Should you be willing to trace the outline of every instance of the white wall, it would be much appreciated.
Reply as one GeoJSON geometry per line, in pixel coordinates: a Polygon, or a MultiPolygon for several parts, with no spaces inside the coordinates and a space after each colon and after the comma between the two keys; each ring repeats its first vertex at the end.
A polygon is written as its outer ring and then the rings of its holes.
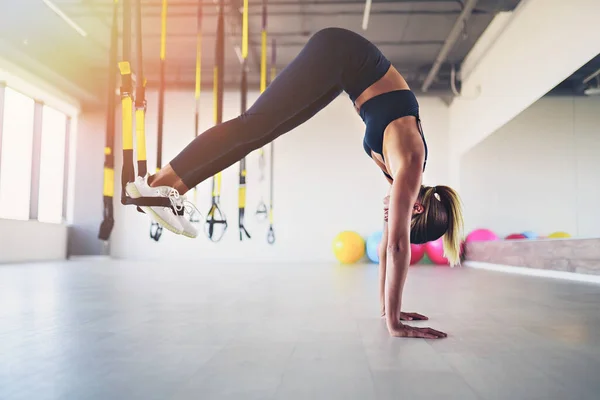
{"type": "MultiPolygon", "coordinates": [[[[104,245],[98,238],[99,227],[102,220],[103,204],[103,173],[104,151],[106,132],[106,112],[93,112],[86,111],[80,115],[78,122],[78,133],[75,139],[76,156],[71,169],[72,179],[71,211],[69,231],[69,255],[99,255],[105,253],[104,245]]],[[[115,203],[115,208],[118,203],[118,198],[115,203]]]]}
{"type": "MultiPolygon", "coordinates": [[[[43,223],[33,220],[28,221],[0,219],[0,263],[34,261],[54,260],[65,259],[67,252],[67,224],[53,224],[43,223]]],[[[5,58],[0,58],[0,81],[4,81],[10,87],[24,94],[58,110],[72,117],[71,148],[71,153],[75,154],[74,141],[75,129],[77,129],[77,116],[80,110],[80,105],[78,101],[60,90],[52,83],[38,77],[5,58]]],[[[71,198],[72,189],[70,186],[68,198],[71,198]]],[[[69,177],[70,184],[74,181],[69,177]]]]}
{"type": "MultiPolygon", "coordinates": [[[[139,259],[194,259],[228,261],[305,261],[332,260],[331,243],[334,236],[342,230],[354,230],[365,236],[382,228],[382,200],[389,186],[381,172],[365,153],[362,146],[364,124],[355,112],[347,96],[342,95],[312,119],[275,142],[275,225],[276,243],[273,247],[266,243],[268,223],[258,224],[253,216],[261,192],[259,188],[257,154],[251,154],[248,160],[248,197],[247,226],[253,238],[249,241],[239,242],[237,209],[238,163],[223,172],[222,207],[227,215],[230,226],[225,238],[219,243],[211,243],[203,233],[195,240],[165,232],[160,242],[156,243],[149,238],[150,219],[132,208],[115,205],[116,222],[111,249],[112,256],[139,259]]],[[[438,98],[421,98],[422,119],[430,153],[425,183],[445,183],[447,177],[448,111],[446,105],[438,98]]],[[[165,127],[163,162],[166,163],[193,138],[194,97],[192,92],[168,92],[166,96],[165,127]]],[[[147,123],[149,168],[154,169],[156,145],[156,93],[149,93],[147,123]]],[[[213,125],[212,93],[204,93],[202,99],[201,125],[204,130],[213,125]]],[[[239,115],[239,92],[225,94],[224,120],[239,115]]],[[[199,208],[204,215],[209,210],[211,179],[199,185],[199,208]]],[[[268,203],[268,180],[262,190],[268,203]]],[[[254,93],[249,96],[249,103],[257,97],[254,93]]]]}
{"type": "Polygon", "coordinates": [[[461,195],[465,204],[465,227],[467,231],[480,227],[488,228],[503,236],[511,233],[532,230],[544,236],[556,231],[565,231],[577,237],[600,237],[600,209],[597,202],[600,197],[600,181],[598,177],[600,167],[600,97],[544,97],[469,151],[461,158],[461,195]]]}
{"type": "Polygon", "coordinates": [[[600,0],[522,0],[509,18],[505,14],[497,15],[496,20],[481,37],[474,49],[474,53],[466,57],[465,64],[467,75],[462,82],[462,97],[455,98],[450,108],[450,132],[452,148],[451,183],[458,185],[458,166],[455,161],[472,147],[520,113],[600,52],[600,25],[597,20],[600,13],[600,0]],[[497,28],[503,28],[498,36],[497,28]]]}
{"type": "Polygon", "coordinates": [[[34,220],[29,221],[0,219],[0,263],[36,261],[41,261],[60,260],[65,259],[67,248],[67,226],[63,224],[42,223],[34,220]]]}

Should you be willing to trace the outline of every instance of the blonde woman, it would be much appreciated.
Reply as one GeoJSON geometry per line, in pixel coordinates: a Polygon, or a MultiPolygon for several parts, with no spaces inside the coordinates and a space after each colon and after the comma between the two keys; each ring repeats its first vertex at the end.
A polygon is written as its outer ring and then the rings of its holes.
{"type": "Polygon", "coordinates": [[[421,183],[427,157],[427,147],[420,123],[418,102],[405,80],[376,46],[363,37],[349,30],[338,28],[327,28],[315,33],[295,59],[285,67],[249,109],[238,117],[217,125],[200,134],[167,165],[154,175],[139,178],[126,186],[127,193],[133,198],[144,197],[167,197],[175,207],[142,207],[143,211],[166,228],[176,233],[196,238],[197,231],[185,216],[173,210],[181,211],[187,203],[184,194],[196,185],[237,162],[250,153],[307,121],[343,92],[347,93],[366,126],[363,147],[391,184],[382,258],[382,299],[389,334],[399,337],[442,338],[446,334],[427,328],[415,328],[402,324],[401,302],[403,289],[410,258],[410,243],[422,243],[444,237],[446,255],[452,264],[458,263],[462,221],[458,197],[453,190],[445,186],[423,187],[421,183]]]}

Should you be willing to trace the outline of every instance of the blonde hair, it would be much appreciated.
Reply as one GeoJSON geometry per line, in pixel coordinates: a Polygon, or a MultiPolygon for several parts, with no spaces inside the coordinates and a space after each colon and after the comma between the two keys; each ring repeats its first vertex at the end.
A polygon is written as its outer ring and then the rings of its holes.
{"type": "Polygon", "coordinates": [[[441,186],[422,186],[417,201],[425,208],[423,213],[414,215],[411,222],[411,243],[424,243],[436,240],[443,236],[444,255],[448,260],[450,265],[454,266],[460,263],[463,233],[463,218],[461,201],[456,191],[447,186],[439,185],[441,186]]]}

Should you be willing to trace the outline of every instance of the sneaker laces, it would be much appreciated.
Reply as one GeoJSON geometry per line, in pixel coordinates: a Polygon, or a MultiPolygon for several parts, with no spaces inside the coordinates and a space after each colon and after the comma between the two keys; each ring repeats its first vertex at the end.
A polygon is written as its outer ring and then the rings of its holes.
{"type": "Polygon", "coordinates": [[[201,218],[202,216],[200,211],[192,201],[189,201],[185,195],[181,195],[174,189],[178,193],[171,197],[172,201],[176,202],[175,206],[178,211],[182,210],[191,216],[197,213],[201,218]]]}
{"type": "Polygon", "coordinates": [[[196,213],[201,217],[203,217],[201,213],[194,203],[188,200],[184,197],[180,200],[180,204],[184,207],[184,211],[188,213],[190,217],[196,213]]]}
{"type": "Polygon", "coordinates": [[[176,211],[180,211],[184,206],[182,202],[181,197],[177,189],[171,187],[165,186],[160,187],[156,188],[158,195],[169,198],[170,202],[172,206],[176,211]]]}

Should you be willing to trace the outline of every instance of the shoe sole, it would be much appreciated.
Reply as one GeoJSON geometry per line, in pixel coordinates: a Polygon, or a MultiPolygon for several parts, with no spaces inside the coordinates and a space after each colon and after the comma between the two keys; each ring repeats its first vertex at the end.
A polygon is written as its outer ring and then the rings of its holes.
{"type": "Polygon", "coordinates": [[[184,231],[180,234],[182,235],[193,239],[197,237],[197,235],[193,235],[189,234],[184,231]]]}
{"type": "MultiPolygon", "coordinates": [[[[174,227],[162,219],[151,207],[145,206],[139,206],[142,210],[158,223],[165,228],[170,231],[176,234],[182,234],[182,231],[174,227]]],[[[138,198],[142,197],[141,193],[138,190],[134,183],[128,183],[126,186],[126,192],[133,198],[138,198]]]]}

